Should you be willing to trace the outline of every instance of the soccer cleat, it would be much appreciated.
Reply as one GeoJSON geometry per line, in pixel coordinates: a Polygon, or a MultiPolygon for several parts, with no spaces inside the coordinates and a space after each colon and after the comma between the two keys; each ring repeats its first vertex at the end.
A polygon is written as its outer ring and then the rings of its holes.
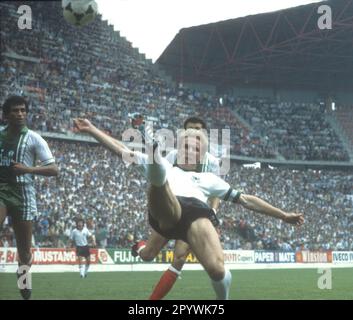
{"type": "Polygon", "coordinates": [[[17,272],[16,271],[16,275],[18,280],[18,282],[17,282],[20,292],[21,295],[24,300],[29,300],[31,297],[32,289],[28,288],[20,288],[21,284],[22,286],[26,286],[27,282],[27,279],[19,279],[27,272],[25,271],[21,274],[17,272]],[[19,282],[20,280],[20,284],[19,282]]]}
{"type": "Polygon", "coordinates": [[[30,289],[21,289],[20,291],[21,295],[24,300],[29,300],[31,297],[32,290],[30,289]]]}
{"type": "Polygon", "coordinates": [[[139,256],[140,251],[146,247],[146,241],[142,240],[137,242],[132,246],[131,251],[132,256],[136,257],[139,256]]]}

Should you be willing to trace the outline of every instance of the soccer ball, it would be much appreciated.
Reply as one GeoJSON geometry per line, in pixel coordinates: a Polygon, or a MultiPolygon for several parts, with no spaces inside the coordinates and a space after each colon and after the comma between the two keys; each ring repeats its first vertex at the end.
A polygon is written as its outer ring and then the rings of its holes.
{"type": "Polygon", "coordinates": [[[94,20],[97,13],[98,8],[97,3],[93,0],[62,0],[63,15],[66,21],[71,24],[80,27],[84,26],[88,24],[94,20]]]}

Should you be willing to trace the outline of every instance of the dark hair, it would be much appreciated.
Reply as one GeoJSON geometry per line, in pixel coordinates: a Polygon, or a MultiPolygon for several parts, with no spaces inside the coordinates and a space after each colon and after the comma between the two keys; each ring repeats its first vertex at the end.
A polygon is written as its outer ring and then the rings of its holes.
{"type": "Polygon", "coordinates": [[[13,96],[9,96],[11,97],[7,98],[2,107],[3,113],[5,115],[9,114],[11,110],[11,107],[23,105],[25,105],[26,111],[28,113],[29,105],[25,98],[15,95],[13,96]]]}
{"type": "Polygon", "coordinates": [[[187,124],[190,123],[200,123],[202,125],[202,129],[207,129],[207,125],[206,124],[201,118],[194,116],[192,117],[190,117],[185,120],[184,124],[184,128],[186,131],[187,124]]]}
{"type": "Polygon", "coordinates": [[[85,222],[83,218],[79,217],[80,218],[76,218],[76,224],[79,224],[77,223],[82,222],[84,225],[84,221],[85,222]]]}

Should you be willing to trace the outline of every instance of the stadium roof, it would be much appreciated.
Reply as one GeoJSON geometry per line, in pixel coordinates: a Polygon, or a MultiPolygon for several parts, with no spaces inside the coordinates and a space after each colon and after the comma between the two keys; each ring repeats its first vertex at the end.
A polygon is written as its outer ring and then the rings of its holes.
{"type": "Polygon", "coordinates": [[[174,39],[165,50],[156,63],[178,82],[187,82],[212,84],[220,87],[242,85],[316,89],[320,90],[339,89],[353,90],[353,0],[331,0],[273,12],[248,16],[189,28],[181,29],[174,39]],[[332,29],[321,30],[318,26],[318,19],[323,15],[318,13],[319,5],[329,5],[332,10],[332,29]]]}

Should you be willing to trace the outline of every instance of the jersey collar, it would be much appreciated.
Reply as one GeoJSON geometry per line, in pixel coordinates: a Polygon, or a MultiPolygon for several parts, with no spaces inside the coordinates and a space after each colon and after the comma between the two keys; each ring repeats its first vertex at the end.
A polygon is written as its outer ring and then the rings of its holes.
{"type": "MultiPolygon", "coordinates": [[[[20,130],[20,134],[19,132],[20,135],[25,134],[27,133],[29,129],[27,128],[29,127],[25,126],[20,130]]],[[[9,134],[9,130],[8,132],[9,127],[10,126],[6,125],[3,130],[3,132],[6,132],[6,134],[9,134]]]]}

